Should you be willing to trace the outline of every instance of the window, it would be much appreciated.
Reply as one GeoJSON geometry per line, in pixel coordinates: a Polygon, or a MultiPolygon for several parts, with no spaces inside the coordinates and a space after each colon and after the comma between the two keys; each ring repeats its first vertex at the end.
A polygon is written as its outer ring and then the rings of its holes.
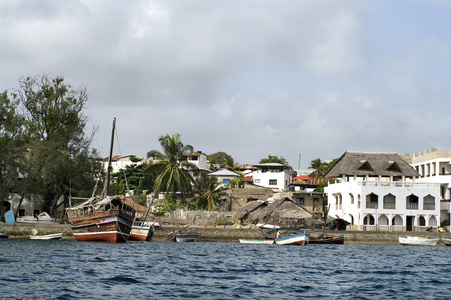
{"type": "Polygon", "coordinates": [[[256,179],[255,178],[254,183],[258,184],[256,183],[260,183],[260,179],[256,179]]]}
{"type": "Polygon", "coordinates": [[[223,184],[228,184],[229,183],[229,179],[223,179],[223,184]]]}
{"type": "Polygon", "coordinates": [[[297,204],[300,205],[304,205],[304,198],[297,198],[297,204]]]}
{"type": "Polygon", "coordinates": [[[270,179],[269,181],[269,185],[277,185],[277,179],[270,179]]]}

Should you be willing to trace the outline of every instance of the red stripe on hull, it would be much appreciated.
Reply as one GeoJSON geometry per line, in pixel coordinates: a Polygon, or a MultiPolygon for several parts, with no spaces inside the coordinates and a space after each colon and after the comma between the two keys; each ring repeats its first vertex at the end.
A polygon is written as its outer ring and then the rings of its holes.
{"type": "Polygon", "coordinates": [[[136,241],[146,241],[147,235],[148,234],[144,235],[136,234],[131,233],[129,236],[129,240],[136,241]]]}
{"type": "Polygon", "coordinates": [[[78,241],[89,241],[110,242],[126,242],[128,238],[128,235],[118,232],[111,231],[111,232],[88,233],[84,233],[74,234],[74,238],[78,241]]]}

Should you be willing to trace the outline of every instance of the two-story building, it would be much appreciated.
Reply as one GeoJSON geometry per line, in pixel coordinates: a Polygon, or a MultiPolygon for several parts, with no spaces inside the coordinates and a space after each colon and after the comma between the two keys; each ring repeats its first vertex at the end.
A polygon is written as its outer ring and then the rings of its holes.
{"type": "Polygon", "coordinates": [[[292,168],[288,166],[278,163],[265,163],[261,164],[255,164],[251,166],[258,168],[252,172],[253,182],[256,185],[270,188],[277,192],[288,191],[289,187],[292,182],[292,179],[295,174],[292,168]]]}
{"type": "Polygon", "coordinates": [[[451,191],[450,193],[451,185],[451,150],[438,151],[434,147],[428,151],[414,153],[410,156],[407,152],[403,157],[420,175],[416,178],[416,182],[435,182],[440,184],[440,205],[441,209],[440,216],[440,220],[450,220],[451,207],[450,205],[451,191]]]}
{"type": "Polygon", "coordinates": [[[329,178],[334,177],[336,182],[327,186],[326,191],[328,197],[329,215],[336,218],[340,218],[349,221],[351,230],[409,231],[415,231],[422,230],[430,226],[436,227],[440,221],[440,194],[439,183],[431,182],[418,182],[414,180],[421,175],[396,153],[375,153],[345,152],[324,176],[329,178]]]}

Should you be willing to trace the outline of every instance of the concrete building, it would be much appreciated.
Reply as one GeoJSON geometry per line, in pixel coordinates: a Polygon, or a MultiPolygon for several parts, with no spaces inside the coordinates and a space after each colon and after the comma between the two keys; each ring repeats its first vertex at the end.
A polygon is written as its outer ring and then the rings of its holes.
{"type": "Polygon", "coordinates": [[[295,174],[292,168],[288,166],[278,163],[266,163],[262,164],[256,164],[251,166],[258,168],[251,173],[253,178],[253,184],[261,186],[270,188],[277,192],[288,191],[289,187],[292,182],[292,178],[295,174]]]}
{"type": "Polygon", "coordinates": [[[424,182],[439,183],[440,195],[440,220],[450,220],[451,207],[450,205],[451,191],[450,193],[451,185],[451,150],[442,151],[438,151],[434,147],[428,151],[414,153],[410,156],[407,152],[403,157],[419,174],[416,178],[416,182],[424,182]]]}
{"type": "Polygon", "coordinates": [[[336,179],[336,183],[327,185],[326,191],[330,208],[329,215],[336,218],[340,218],[350,223],[350,230],[407,231],[419,231],[431,226],[436,227],[440,221],[440,197],[439,184],[432,182],[418,182],[414,180],[421,175],[396,153],[373,153],[345,152],[325,175],[325,177],[336,179]]]}

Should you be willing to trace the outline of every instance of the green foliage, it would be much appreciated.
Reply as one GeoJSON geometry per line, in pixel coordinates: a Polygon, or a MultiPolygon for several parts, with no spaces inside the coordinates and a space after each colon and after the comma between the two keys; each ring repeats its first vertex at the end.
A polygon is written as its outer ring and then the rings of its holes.
{"type": "Polygon", "coordinates": [[[180,138],[180,134],[160,136],[159,141],[163,151],[153,150],[147,153],[147,158],[155,158],[155,162],[149,166],[150,170],[158,174],[154,184],[154,190],[155,196],[160,192],[170,193],[172,194],[179,193],[184,198],[192,192],[192,184],[194,181],[188,170],[196,171],[199,169],[195,165],[181,159],[183,154],[193,152],[193,147],[189,145],[183,145],[180,138]]]}
{"type": "Polygon", "coordinates": [[[110,185],[110,193],[113,195],[126,195],[126,185],[124,181],[125,180],[119,180],[119,181],[115,183],[110,185]]]}
{"type": "Polygon", "coordinates": [[[207,156],[208,161],[212,164],[219,164],[220,166],[224,166],[229,165],[230,167],[230,163],[231,161],[233,165],[233,158],[228,154],[224,152],[217,152],[207,156]]]}
{"type": "Polygon", "coordinates": [[[204,180],[200,182],[201,189],[196,194],[192,202],[195,208],[199,210],[205,210],[213,211],[218,210],[218,203],[220,199],[226,193],[220,189],[221,184],[217,182],[217,178],[213,176],[207,176],[204,180]]]}
{"type": "Polygon", "coordinates": [[[448,219],[443,220],[440,224],[440,227],[445,227],[450,225],[450,220],[448,219]]]}
{"type": "MultiPolygon", "coordinates": [[[[157,174],[150,169],[148,164],[133,164],[125,166],[125,168],[111,175],[117,179],[117,183],[111,184],[110,188],[114,189],[116,184],[117,184],[121,181],[127,182],[129,189],[134,191],[134,194],[137,195],[141,194],[145,190],[152,190],[157,174]]],[[[132,157],[131,160],[133,162],[138,162],[143,159],[136,159],[132,157]]]]}
{"type": "Polygon", "coordinates": [[[279,157],[271,155],[267,155],[269,156],[266,158],[261,159],[259,163],[261,164],[266,163],[279,163],[288,166],[288,163],[285,158],[281,156],[279,157]]]}
{"type": "Polygon", "coordinates": [[[148,205],[147,204],[147,195],[143,193],[142,192],[139,196],[139,204],[143,205],[144,206],[148,205]]]}
{"type": "Polygon", "coordinates": [[[58,200],[63,196],[67,199],[70,189],[73,196],[81,196],[91,193],[94,185],[95,174],[98,169],[94,158],[97,154],[89,147],[94,135],[95,130],[90,137],[86,137],[84,131],[87,119],[82,113],[87,101],[87,93],[84,87],[74,91],[70,85],[65,83],[63,78],[59,77],[51,79],[45,76],[35,78],[27,77],[20,80],[20,89],[12,94],[13,100],[21,104],[23,123],[23,138],[18,149],[24,149],[20,158],[19,170],[22,175],[21,184],[16,186],[22,195],[29,194],[44,195],[44,206],[51,216],[59,204],[58,200]]]}

